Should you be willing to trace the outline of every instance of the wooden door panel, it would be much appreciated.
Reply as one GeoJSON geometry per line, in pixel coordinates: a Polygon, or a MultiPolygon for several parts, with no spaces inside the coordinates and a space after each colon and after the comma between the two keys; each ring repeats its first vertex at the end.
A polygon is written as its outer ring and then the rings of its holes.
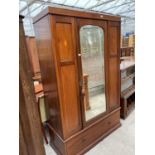
{"type": "Polygon", "coordinates": [[[109,105],[110,111],[118,107],[119,107],[120,103],[120,68],[119,70],[120,62],[120,23],[118,22],[109,22],[108,25],[108,34],[109,40],[108,38],[109,48],[108,65],[108,76],[109,82],[108,80],[109,86],[108,85],[109,92],[109,105]]]}
{"type": "Polygon", "coordinates": [[[73,49],[74,51],[73,47],[72,32],[72,25],[69,23],[57,23],[56,26],[57,40],[58,48],[60,59],[61,62],[66,61],[73,61],[73,49]]]}
{"type": "Polygon", "coordinates": [[[56,52],[55,50],[56,56],[56,62],[58,67],[57,69],[58,87],[60,98],[60,103],[61,111],[62,117],[61,115],[62,120],[63,132],[64,138],[67,138],[81,129],[81,120],[80,107],[79,98],[78,77],[78,72],[76,56],[76,46],[75,25],[75,19],[71,17],[55,16],[52,17],[52,18],[54,22],[55,38],[54,36],[56,43],[56,52]]]}
{"type": "Polygon", "coordinates": [[[69,65],[61,67],[61,74],[62,92],[63,92],[62,97],[63,97],[62,99],[63,115],[63,119],[65,127],[66,133],[70,133],[75,131],[74,130],[78,127],[80,119],[79,121],[78,118],[78,102],[77,98],[78,94],[76,86],[77,85],[76,76],[76,72],[75,65],[69,65]]]}
{"type": "Polygon", "coordinates": [[[116,32],[118,32],[118,28],[113,26],[111,26],[109,30],[110,35],[109,33],[110,40],[110,43],[111,47],[110,45],[110,49],[109,53],[110,51],[110,56],[117,55],[117,49],[118,45],[117,41],[118,43],[117,37],[118,33],[116,32]]]}
{"type": "Polygon", "coordinates": [[[109,77],[109,82],[110,80],[109,85],[109,97],[110,109],[111,109],[117,105],[118,103],[117,104],[119,92],[118,91],[118,69],[117,65],[118,61],[117,62],[117,57],[112,57],[114,58],[110,58],[109,63],[109,74],[110,72],[109,77]]]}

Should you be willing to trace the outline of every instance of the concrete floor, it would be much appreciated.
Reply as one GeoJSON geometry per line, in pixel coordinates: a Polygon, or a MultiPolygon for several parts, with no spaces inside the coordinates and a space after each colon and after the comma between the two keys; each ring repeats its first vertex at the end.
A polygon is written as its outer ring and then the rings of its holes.
{"type": "MultiPolygon", "coordinates": [[[[135,153],[135,111],[132,111],[128,117],[127,116],[126,120],[121,120],[122,126],[107,137],[104,139],[94,147],[88,152],[84,155],[134,155],[135,153]]],[[[46,155],[56,155],[56,154],[53,150],[49,145],[45,145],[46,155]]]]}

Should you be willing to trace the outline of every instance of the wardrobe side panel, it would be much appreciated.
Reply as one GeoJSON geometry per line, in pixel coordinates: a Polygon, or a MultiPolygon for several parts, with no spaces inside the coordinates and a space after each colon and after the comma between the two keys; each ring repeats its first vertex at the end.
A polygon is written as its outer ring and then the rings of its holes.
{"type": "Polygon", "coordinates": [[[58,92],[57,87],[57,82],[56,75],[54,58],[53,54],[52,43],[52,38],[51,40],[52,34],[50,26],[50,15],[48,15],[44,17],[36,23],[34,25],[35,32],[37,44],[39,59],[40,64],[41,72],[43,87],[46,99],[46,104],[48,104],[50,117],[50,124],[55,130],[58,134],[62,136],[62,129],[61,118],[60,109],[58,92]]]}
{"type": "Polygon", "coordinates": [[[64,136],[65,139],[72,135],[81,129],[81,118],[80,107],[79,94],[78,73],[78,69],[76,57],[76,44],[75,25],[76,27],[75,19],[71,17],[61,16],[52,16],[53,25],[52,26],[52,32],[54,32],[54,41],[53,43],[55,47],[55,56],[57,63],[57,69],[58,87],[60,96],[61,110],[63,126],[63,130],[64,136]]]}
{"type": "Polygon", "coordinates": [[[115,22],[109,21],[108,24],[108,68],[109,76],[108,74],[109,84],[108,88],[109,94],[109,105],[110,111],[115,109],[116,108],[120,106],[120,22],[115,22]]]}

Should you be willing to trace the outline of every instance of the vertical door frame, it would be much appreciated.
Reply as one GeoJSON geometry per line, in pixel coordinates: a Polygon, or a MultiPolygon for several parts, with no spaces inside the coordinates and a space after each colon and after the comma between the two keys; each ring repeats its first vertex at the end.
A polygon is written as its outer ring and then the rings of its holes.
{"type": "MultiPolygon", "coordinates": [[[[110,106],[110,97],[108,94],[109,102],[109,110],[110,112],[120,107],[120,96],[121,88],[120,84],[121,86],[120,71],[120,44],[121,28],[121,22],[119,21],[108,21],[108,64],[110,63],[110,59],[113,58],[117,58],[117,68],[118,74],[117,89],[118,93],[117,97],[116,106],[115,105],[112,109],[110,106]],[[116,27],[117,29],[117,53],[115,54],[112,53],[112,51],[110,51],[110,45],[111,47],[110,42],[111,42],[110,37],[110,27],[116,27]]],[[[110,76],[109,67],[108,69],[108,77],[110,76]]],[[[108,93],[109,95],[110,88],[108,85],[108,93]]]]}

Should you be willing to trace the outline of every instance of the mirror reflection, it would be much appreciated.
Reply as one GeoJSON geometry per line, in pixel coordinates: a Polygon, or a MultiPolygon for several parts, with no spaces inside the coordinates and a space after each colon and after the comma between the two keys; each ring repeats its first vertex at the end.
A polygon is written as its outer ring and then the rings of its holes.
{"type": "Polygon", "coordinates": [[[85,25],[87,26],[83,26],[80,30],[80,34],[81,56],[82,65],[83,79],[82,94],[83,92],[84,98],[85,115],[86,121],[87,121],[106,111],[105,87],[104,63],[104,34],[103,29],[97,26],[89,25],[85,25]]]}

